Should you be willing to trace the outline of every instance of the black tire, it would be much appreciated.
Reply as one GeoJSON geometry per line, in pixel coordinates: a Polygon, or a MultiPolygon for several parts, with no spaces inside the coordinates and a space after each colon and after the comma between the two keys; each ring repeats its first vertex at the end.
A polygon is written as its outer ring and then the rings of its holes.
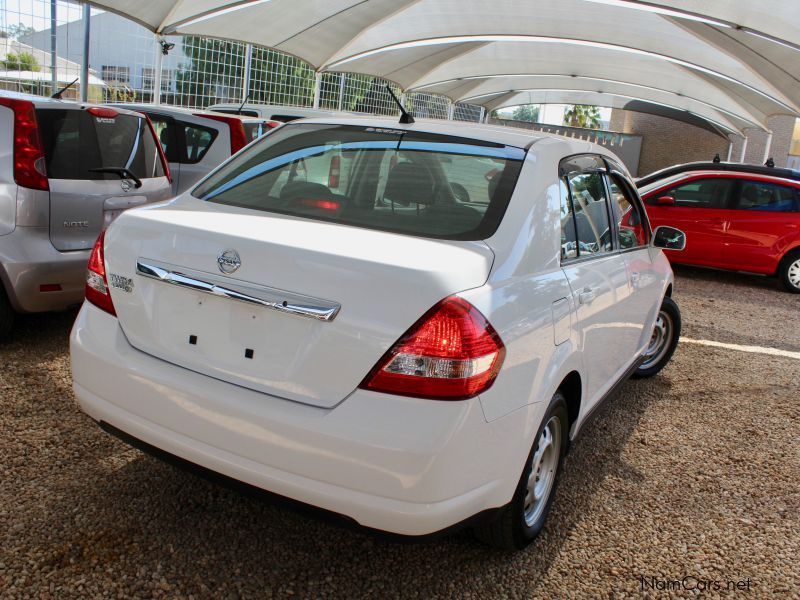
{"type": "Polygon", "coordinates": [[[512,500],[506,505],[498,509],[491,519],[476,526],[474,530],[477,538],[490,545],[507,550],[518,550],[523,548],[539,535],[542,530],[552,504],[567,447],[567,441],[569,426],[567,405],[563,395],[559,390],[552,398],[536,436],[512,500]],[[533,458],[543,438],[543,433],[555,417],[559,430],[559,439],[557,444],[551,437],[551,448],[558,448],[558,456],[554,458],[554,467],[548,470],[550,482],[539,508],[531,513],[531,517],[538,515],[531,523],[526,522],[526,502],[528,481],[533,467],[533,458]]]}
{"type": "Polygon", "coordinates": [[[800,281],[797,280],[797,270],[800,269],[800,249],[795,249],[784,256],[780,263],[777,274],[782,287],[787,291],[791,293],[800,294],[800,281]],[[792,283],[794,278],[797,283],[792,283]]]}
{"type": "Polygon", "coordinates": [[[15,312],[12,307],[1,284],[0,285],[0,342],[4,341],[9,338],[15,322],[15,312]]]}
{"type": "Polygon", "coordinates": [[[654,376],[662,370],[670,360],[678,344],[681,331],[681,315],[677,303],[669,297],[664,297],[654,329],[653,339],[655,340],[660,319],[665,321],[668,327],[668,332],[657,344],[653,357],[645,360],[639,368],[633,374],[633,378],[646,378],[654,376]]]}

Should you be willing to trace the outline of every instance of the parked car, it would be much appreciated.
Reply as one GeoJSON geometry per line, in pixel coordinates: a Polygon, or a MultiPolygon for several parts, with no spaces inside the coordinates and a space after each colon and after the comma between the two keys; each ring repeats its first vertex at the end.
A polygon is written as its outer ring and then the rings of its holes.
{"type": "Polygon", "coordinates": [[[566,448],[595,409],[628,375],[652,376],[665,366],[679,341],[680,313],[672,298],[673,276],[659,246],[681,247],[684,235],[665,226],[652,233],[639,197],[625,169],[606,149],[583,142],[485,125],[433,122],[400,125],[386,118],[312,119],[283,125],[218,168],[195,189],[161,205],[124,214],[95,246],[87,281],[87,298],[71,334],[74,391],[82,409],[109,431],[156,454],[174,456],[248,484],[343,515],[366,527],[416,537],[471,522],[484,540],[510,549],[525,546],[543,527],[566,448]],[[292,179],[300,161],[327,166],[336,152],[352,152],[346,186],[336,192],[321,182],[292,179]],[[617,224],[629,209],[637,214],[622,233],[617,224]]]}
{"type": "Polygon", "coordinates": [[[340,111],[281,105],[265,105],[253,103],[220,103],[209,106],[208,110],[231,114],[235,114],[281,122],[289,122],[303,118],[333,118],[351,114],[340,111]]]}
{"type": "Polygon", "coordinates": [[[737,170],[691,169],[654,181],[640,188],[650,220],[655,225],[670,225],[684,230],[688,237],[686,249],[679,253],[667,251],[668,259],[677,263],[777,276],[785,289],[800,294],[800,177],[782,177],[763,173],[775,173],[778,169],[744,167],[737,170]]]}
{"type": "Polygon", "coordinates": [[[778,177],[800,181],[800,171],[794,169],[754,164],[733,163],[729,162],[699,161],[674,165],[649,174],[640,178],[636,179],[636,185],[640,189],[653,183],[677,175],[689,172],[710,171],[718,172],[723,171],[729,171],[778,177]]]}
{"type": "Polygon", "coordinates": [[[115,107],[120,106],[147,114],[154,126],[168,160],[172,177],[172,192],[176,195],[192,187],[214,168],[249,143],[280,124],[280,122],[247,116],[229,115],[216,112],[142,103],[124,103],[109,105],[115,107]]]}
{"type": "Polygon", "coordinates": [[[95,106],[0,91],[0,284],[0,338],[9,334],[16,314],[60,310],[83,301],[86,265],[97,236],[123,209],[170,197],[169,170],[152,127],[144,115],[126,110],[95,106]]]}

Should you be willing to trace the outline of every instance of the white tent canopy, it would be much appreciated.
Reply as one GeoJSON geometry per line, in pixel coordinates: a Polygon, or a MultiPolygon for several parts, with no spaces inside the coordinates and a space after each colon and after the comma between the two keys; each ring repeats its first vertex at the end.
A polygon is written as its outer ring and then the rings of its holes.
{"type": "Polygon", "coordinates": [[[767,130],[767,118],[777,114],[800,114],[800,8],[795,0],[671,0],[659,1],[617,0],[319,0],[102,0],[91,4],[132,18],[159,34],[190,34],[237,40],[266,46],[303,58],[319,71],[359,72],[396,81],[404,90],[439,93],[491,109],[533,97],[562,98],[565,103],[578,103],[590,97],[607,106],[641,99],[648,106],[666,106],[695,115],[724,130],[740,131],[751,126],[767,130]]]}

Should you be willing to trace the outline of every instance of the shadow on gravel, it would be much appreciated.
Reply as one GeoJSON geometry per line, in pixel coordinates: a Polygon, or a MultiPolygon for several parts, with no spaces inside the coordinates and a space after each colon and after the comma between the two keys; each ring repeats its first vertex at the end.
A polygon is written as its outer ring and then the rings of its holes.
{"type": "Polygon", "coordinates": [[[780,293],[786,293],[781,286],[777,278],[762,275],[739,272],[726,271],[685,265],[671,265],[676,276],[685,279],[712,282],[734,286],[749,287],[755,289],[760,289],[773,290],[780,293]]]}
{"type": "Polygon", "coordinates": [[[44,349],[51,350],[55,349],[62,345],[66,348],[73,323],[74,323],[79,309],[75,308],[70,310],[56,313],[43,313],[16,315],[15,325],[10,337],[6,342],[0,344],[0,356],[21,350],[30,351],[33,346],[40,346],[44,349]]]}
{"type": "MultiPolygon", "coordinates": [[[[89,564],[100,572],[111,569],[118,584],[121,574],[133,581],[164,577],[173,592],[221,595],[264,595],[267,591],[304,597],[334,594],[352,596],[417,594],[422,597],[463,594],[468,590],[481,596],[502,595],[509,581],[523,573],[533,595],[573,529],[584,519],[592,519],[594,495],[606,476],[639,481],[643,475],[625,464],[619,455],[650,402],[670,392],[664,380],[631,381],[600,410],[571,451],[546,530],[535,543],[523,552],[512,554],[487,548],[464,531],[434,542],[403,544],[315,520],[205,481],[131,449],[116,440],[110,443],[114,451],[86,465],[80,476],[45,508],[49,514],[71,514],[74,521],[58,544],[47,544],[48,563],[68,578],[84,572],[89,564]]],[[[100,447],[109,447],[96,436],[107,436],[88,421],[84,435],[100,447]]]]}

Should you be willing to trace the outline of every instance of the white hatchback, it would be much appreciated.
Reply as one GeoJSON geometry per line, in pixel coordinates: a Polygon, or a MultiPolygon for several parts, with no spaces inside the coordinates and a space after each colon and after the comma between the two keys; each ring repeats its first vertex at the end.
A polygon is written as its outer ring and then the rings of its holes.
{"type": "Polygon", "coordinates": [[[612,154],[590,143],[505,128],[436,121],[404,125],[388,119],[311,119],[277,128],[211,173],[199,186],[173,200],[124,213],[97,243],[89,267],[86,297],[71,336],[74,389],[81,407],[106,429],[139,446],[352,519],[363,526],[415,537],[470,523],[483,539],[504,547],[521,548],[543,528],[566,447],[601,400],[630,375],[650,376],[666,365],[679,339],[680,314],[671,296],[673,275],[660,247],[681,248],[684,234],[666,226],[651,233],[639,196],[626,171],[612,154]],[[335,156],[342,174],[332,187],[329,167],[335,156]]]}

